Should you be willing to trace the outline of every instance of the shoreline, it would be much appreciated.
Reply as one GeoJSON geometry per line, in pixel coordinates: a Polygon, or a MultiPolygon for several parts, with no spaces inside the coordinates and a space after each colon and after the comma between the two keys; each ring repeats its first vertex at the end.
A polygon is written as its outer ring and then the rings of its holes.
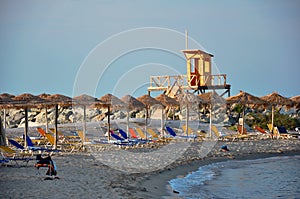
{"type": "Polygon", "coordinates": [[[300,155],[300,149],[297,150],[274,152],[242,154],[237,155],[231,158],[225,156],[219,157],[207,157],[200,160],[195,160],[191,162],[187,162],[183,164],[178,165],[173,168],[165,169],[156,173],[152,174],[141,181],[140,185],[140,189],[146,187],[147,192],[143,192],[137,195],[137,198],[163,198],[168,199],[179,198],[177,191],[172,189],[169,183],[170,180],[180,177],[184,177],[190,173],[197,171],[200,167],[211,164],[219,162],[235,160],[240,160],[238,161],[247,160],[260,159],[274,157],[285,156],[289,156],[300,155]]]}
{"type": "Polygon", "coordinates": [[[214,159],[196,160],[188,164],[179,165],[173,169],[169,170],[165,170],[156,174],[154,174],[149,177],[141,183],[141,187],[147,187],[147,194],[139,195],[146,198],[163,198],[168,199],[179,198],[177,190],[173,190],[169,184],[170,180],[180,177],[184,177],[190,173],[197,171],[200,167],[211,164],[219,162],[234,160],[240,160],[238,161],[247,160],[262,159],[266,158],[284,156],[289,156],[300,155],[300,150],[298,151],[292,151],[281,153],[271,153],[251,154],[238,156],[233,159],[230,159],[225,157],[221,157],[214,159]],[[160,179],[160,182],[158,183],[157,179],[160,179]]]}

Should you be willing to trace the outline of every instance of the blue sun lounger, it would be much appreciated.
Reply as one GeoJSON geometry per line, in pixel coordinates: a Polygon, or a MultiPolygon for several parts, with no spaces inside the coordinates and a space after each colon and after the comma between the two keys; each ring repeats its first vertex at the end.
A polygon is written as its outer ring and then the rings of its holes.
{"type": "Polygon", "coordinates": [[[127,133],[121,129],[117,129],[119,130],[119,132],[124,139],[128,139],[127,133]]]}
{"type": "Polygon", "coordinates": [[[168,132],[171,136],[176,137],[176,133],[175,132],[171,127],[167,126],[166,127],[167,132],[168,132]]]}
{"type": "Polygon", "coordinates": [[[25,150],[24,146],[23,146],[16,141],[12,139],[8,139],[9,143],[16,147],[17,148],[21,150],[25,150]]]}
{"type": "Polygon", "coordinates": [[[197,136],[193,135],[188,136],[182,135],[177,135],[173,129],[171,127],[167,126],[166,125],[166,129],[169,134],[174,137],[188,139],[194,139],[195,140],[197,136]]]}
{"type": "Polygon", "coordinates": [[[59,152],[62,150],[52,149],[45,148],[34,146],[34,145],[32,141],[29,136],[26,136],[27,146],[28,144],[28,149],[34,151],[40,151],[55,152],[59,152]]]}

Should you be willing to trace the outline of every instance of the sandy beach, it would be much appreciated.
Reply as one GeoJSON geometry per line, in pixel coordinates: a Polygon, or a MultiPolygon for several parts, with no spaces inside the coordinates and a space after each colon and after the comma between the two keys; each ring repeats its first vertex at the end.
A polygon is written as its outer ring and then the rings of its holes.
{"type": "MultiPolygon", "coordinates": [[[[50,198],[166,198],[164,197],[176,198],[176,195],[168,187],[168,182],[170,179],[185,175],[192,171],[197,170],[200,166],[220,161],[225,161],[233,159],[252,159],[282,155],[291,155],[300,154],[300,141],[296,139],[290,140],[253,140],[229,142],[218,141],[205,157],[200,157],[203,142],[191,142],[188,148],[180,157],[170,164],[163,168],[145,173],[137,171],[134,173],[126,171],[122,172],[104,164],[95,156],[95,149],[87,147],[87,152],[83,152],[74,154],[61,153],[51,156],[58,166],[58,175],[59,179],[45,180],[46,176],[46,168],[41,168],[39,176],[34,166],[35,161],[30,161],[27,166],[16,167],[13,163],[9,163],[0,167],[0,179],[1,195],[5,198],[31,198],[35,197],[50,198]],[[223,152],[219,150],[222,145],[227,145],[230,150],[229,152],[223,152]]],[[[127,151],[148,153],[159,148],[151,147],[128,149],[123,149],[116,147],[112,148],[108,148],[110,152],[117,151],[127,151]]],[[[119,161],[130,161],[130,157],[124,157],[119,161]]],[[[169,153],[166,149],[166,155],[169,153]]],[[[101,154],[101,151],[96,152],[101,154]]]]}

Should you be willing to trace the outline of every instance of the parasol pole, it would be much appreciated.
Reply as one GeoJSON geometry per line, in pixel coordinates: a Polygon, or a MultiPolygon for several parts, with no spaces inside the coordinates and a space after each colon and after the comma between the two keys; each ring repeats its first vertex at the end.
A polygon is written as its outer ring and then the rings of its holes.
{"type": "Polygon", "coordinates": [[[165,111],[163,107],[162,106],[161,112],[162,116],[161,114],[161,135],[164,136],[164,130],[163,132],[164,126],[164,111],[165,111]]]}
{"type": "Polygon", "coordinates": [[[186,108],[186,132],[185,133],[188,137],[188,130],[189,126],[188,128],[189,118],[189,107],[187,103],[186,108]]]}
{"type": "Polygon", "coordinates": [[[111,128],[110,123],[110,105],[108,105],[108,141],[110,141],[110,132],[111,128]]]}
{"type": "Polygon", "coordinates": [[[4,107],[4,113],[3,111],[4,117],[4,129],[6,129],[6,109],[4,107]]]}
{"type": "Polygon", "coordinates": [[[25,122],[24,137],[24,142],[26,148],[28,145],[27,141],[28,131],[28,109],[29,108],[25,107],[25,122]]]}
{"type": "Polygon", "coordinates": [[[58,133],[57,134],[58,131],[58,104],[56,104],[55,107],[55,129],[54,144],[54,149],[57,149],[58,133]]]}
{"type": "Polygon", "coordinates": [[[147,127],[148,113],[148,106],[146,106],[146,112],[145,125],[145,129],[146,141],[147,139],[147,127]]]}
{"type": "Polygon", "coordinates": [[[212,102],[210,105],[210,122],[209,135],[211,139],[212,137],[212,102]]]}
{"type": "Polygon", "coordinates": [[[243,105],[242,119],[242,127],[241,134],[244,134],[244,118],[245,112],[245,108],[243,105]]]}
{"type": "Polygon", "coordinates": [[[127,127],[126,130],[128,139],[129,137],[129,109],[127,109],[127,119],[126,117],[127,121],[127,127]]]}
{"type": "Polygon", "coordinates": [[[273,134],[274,126],[274,115],[275,107],[276,106],[272,105],[272,109],[271,120],[272,125],[271,130],[272,135],[273,134]]]}
{"type": "Polygon", "coordinates": [[[45,108],[45,112],[46,126],[46,133],[48,133],[48,128],[49,130],[48,123],[48,110],[46,106],[45,108]]]}
{"type": "Polygon", "coordinates": [[[83,138],[82,142],[83,146],[86,139],[85,136],[86,138],[86,128],[87,130],[86,125],[86,105],[84,105],[83,108],[83,117],[84,121],[83,130],[83,138]]]}

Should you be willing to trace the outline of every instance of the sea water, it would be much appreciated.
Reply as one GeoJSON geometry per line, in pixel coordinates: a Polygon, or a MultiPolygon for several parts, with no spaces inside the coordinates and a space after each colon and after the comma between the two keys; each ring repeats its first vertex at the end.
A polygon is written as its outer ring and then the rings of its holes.
{"type": "Polygon", "coordinates": [[[230,160],[228,161],[215,163],[201,167],[196,171],[191,173],[183,178],[178,178],[174,179],[169,182],[173,190],[179,191],[178,197],[183,198],[191,199],[206,198],[284,198],[300,198],[300,156],[279,156],[269,158],[250,160],[230,160]]]}

